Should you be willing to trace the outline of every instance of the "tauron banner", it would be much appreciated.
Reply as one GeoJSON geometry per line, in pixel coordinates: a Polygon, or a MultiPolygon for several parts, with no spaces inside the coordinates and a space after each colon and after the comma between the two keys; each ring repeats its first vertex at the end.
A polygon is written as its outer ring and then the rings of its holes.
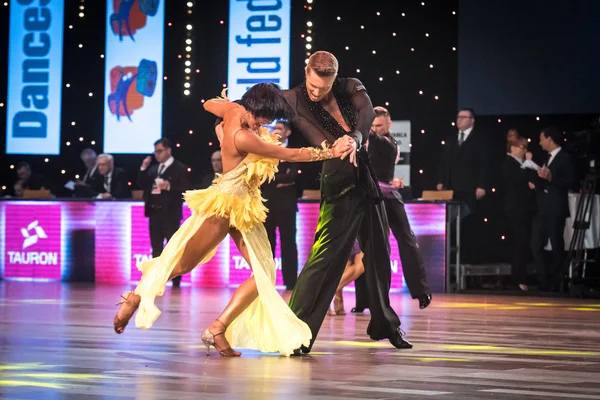
{"type": "Polygon", "coordinates": [[[62,71],[64,0],[10,0],[8,84],[7,103],[6,154],[38,154],[59,155],[60,149],[62,71]]]}
{"type": "Polygon", "coordinates": [[[291,0],[230,0],[229,38],[228,79],[228,96],[233,100],[238,99],[251,87],[257,83],[264,82],[275,83],[283,89],[289,88],[291,0]]]}
{"type": "Polygon", "coordinates": [[[146,153],[153,143],[162,136],[163,63],[164,51],[164,0],[107,0],[106,29],[104,121],[104,152],[109,153],[133,154],[146,153]]]}

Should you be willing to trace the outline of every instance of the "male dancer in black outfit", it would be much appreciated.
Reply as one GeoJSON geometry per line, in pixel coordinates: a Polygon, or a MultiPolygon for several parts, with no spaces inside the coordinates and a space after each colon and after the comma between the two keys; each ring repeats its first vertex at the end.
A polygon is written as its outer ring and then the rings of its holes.
{"type": "MultiPolygon", "coordinates": [[[[389,294],[391,278],[389,238],[389,228],[380,190],[366,150],[362,145],[366,141],[374,116],[373,107],[365,88],[360,81],[354,78],[337,78],[338,62],[333,54],[320,50],[310,57],[306,70],[306,78],[304,83],[292,89],[284,91],[284,95],[296,112],[291,124],[314,146],[319,146],[324,142],[331,145],[338,141],[345,141],[349,160],[333,159],[324,161],[321,176],[321,194],[320,215],[314,244],[308,259],[298,279],[290,300],[290,306],[297,316],[308,324],[313,334],[310,346],[297,349],[295,356],[310,352],[343,273],[356,237],[364,254],[365,278],[370,301],[371,320],[366,333],[374,340],[388,339],[393,346],[400,349],[412,348],[412,344],[404,340],[399,318],[390,305],[389,294]]],[[[215,129],[219,129],[218,125],[221,121],[217,120],[215,129]]]]}
{"type": "MultiPolygon", "coordinates": [[[[421,310],[425,308],[431,303],[431,290],[428,284],[425,267],[419,248],[416,237],[411,229],[402,198],[397,189],[402,186],[402,182],[394,179],[394,168],[400,153],[399,146],[390,134],[392,123],[391,117],[388,110],[383,107],[374,107],[375,116],[368,139],[368,154],[377,178],[383,197],[386,211],[392,232],[398,244],[404,278],[413,299],[418,299],[421,310]]],[[[356,307],[351,311],[360,312],[369,307],[369,299],[365,280],[362,276],[356,280],[356,307]]]]}
{"type": "Polygon", "coordinates": [[[308,324],[313,334],[310,346],[298,349],[297,354],[310,352],[340,280],[355,239],[358,238],[359,244],[364,253],[365,277],[370,300],[371,319],[366,333],[374,340],[389,339],[390,343],[399,349],[412,348],[411,344],[403,338],[399,318],[390,305],[389,294],[391,279],[389,237],[389,228],[381,193],[364,147],[374,116],[373,107],[365,88],[359,80],[352,78],[337,78],[338,63],[333,54],[319,50],[310,57],[306,70],[306,78],[303,84],[285,92],[285,96],[296,111],[292,124],[315,147],[324,142],[331,144],[337,141],[344,141],[348,147],[349,161],[338,159],[327,160],[323,164],[321,179],[321,196],[320,215],[312,251],[299,277],[290,301],[290,306],[297,316],[308,324]]]}

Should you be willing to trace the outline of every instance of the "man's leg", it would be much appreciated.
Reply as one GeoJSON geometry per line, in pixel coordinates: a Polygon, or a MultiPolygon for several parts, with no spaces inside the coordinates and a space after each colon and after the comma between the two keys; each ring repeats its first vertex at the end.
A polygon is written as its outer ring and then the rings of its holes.
{"type": "Polygon", "coordinates": [[[552,259],[549,272],[550,278],[550,289],[556,290],[560,289],[560,286],[563,282],[565,274],[564,266],[565,258],[565,248],[564,237],[565,217],[554,217],[549,217],[548,225],[550,240],[552,248],[552,259]]]}
{"type": "Polygon", "coordinates": [[[538,277],[539,288],[543,290],[548,289],[549,281],[549,274],[548,274],[544,259],[544,248],[548,241],[548,233],[546,225],[546,217],[537,213],[534,219],[532,228],[531,245],[534,261],[538,277]]]}
{"type": "Polygon", "coordinates": [[[276,214],[277,210],[273,206],[273,209],[269,209],[264,225],[267,232],[268,239],[270,243],[273,255],[273,257],[275,256],[276,240],[277,217],[276,214]]]}
{"type": "Polygon", "coordinates": [[[353,189],[342,197],[331,202],[325,201],[321,202],[320,214],[314,244],[308,259],[298,279],[289,303],[291,308],[299,318],[308,324],[311,329],[313,336],[309,348],[302,347],[303,352],[309,352],[315,340],[343,273],[364,214],[360,199],[363,195],[359,189],[353,189]]]}
{"type": "Polygon", "coordinates": [[[392,337],[397,331],[400,325],[399,317],[390,305],[389,293],[391,284],[391,272],[389,238],[389,227],[384,204],[373,204],[370,198],[364,197],[360,205],[365,212],[357,237],[361,249],[364,253],[363,261],[365,269],[365,275],[369,297],[369,308],[371,315],[371,320],[367,329],[367,333],[374,341],[392,337]]]}
{"type": "Polygon", "coordinates": [[[418,246],[417,239],[410,226],[410,223],[407,217],[404,204],[395,199],[386,199],[384,202],[390,226],[393,234],[398,244],[404,277],[409,290],[413,299],[420,298],[425,295],[431,295],[431,290],[427,281],[426,271],[423,259],[418,246]]]}
{"type": "MultiPolygon", "coordinates": [[[[179,228],[181,221],[177,218],[167,216],[163,217],[163,233],[167,241],[167,243],[179,228]]],[[[178,276],[172,279],[174,287],[179,287],[181,282],[181,276],[178,276]]]]}
{"type": "Polygon", "coordinates": [[[355,280],[355,306],[351,311],[355,313],[359,313],[363,312],[365,308],[369,308],[369,296],[365,274],[363,274],[355,280]]]}
{"type": "Polygon", "coordinates": [[[297,280],[298,270],[298,260],[296,238],[296,208],[290,208],[283,210],[279,216],[279,225],[280,243],[282,263],[282,273],[284,284],[288,290],[292,290],[295,286],[297,280]]]}
{"type": "Polygon", "coordinates": [[[149,231],[150,239],[152,250],[152,257],[154,258],[159,257],[163,250],[164,238],[162,223],[162,219],[159,215],[154,215],[149,217],[149,231]]]}

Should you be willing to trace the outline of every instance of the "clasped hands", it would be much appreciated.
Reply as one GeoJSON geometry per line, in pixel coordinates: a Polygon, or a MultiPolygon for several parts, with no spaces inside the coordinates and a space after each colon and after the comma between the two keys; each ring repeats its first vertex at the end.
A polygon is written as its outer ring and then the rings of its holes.
{"type": "Polygon", "coordinates": [[[343,160],[347,157],[349,157],[349,162],[353,164],[357,168],[356,155],[357,145],[356,141],[352,137],[348,135],[344,135],[336,140],[332,145],[332,149],[335,155],[338,156],[343,160]]]}
{"type": "Polygon", "coordinates": [[[538,176],[541,178],[546,180],[550,182],[552,181],[552,174],[550,170],[546,167],[541,167],[538,171],[538,176]]]}

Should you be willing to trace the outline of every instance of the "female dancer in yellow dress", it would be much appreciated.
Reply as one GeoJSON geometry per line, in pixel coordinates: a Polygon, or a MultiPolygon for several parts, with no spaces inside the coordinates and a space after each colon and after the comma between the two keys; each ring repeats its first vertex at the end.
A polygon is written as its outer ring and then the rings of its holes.
{"type": "Polygon", "coordinates": [[[306,162],[339,157],[342,153],[335,143],[332,148],[312,148],[292,149],[279,146],[276,137],[260,127],[274,119],[290,118],[293,111],[275,84],[256,84],[242,97],[241,105],[222,99],[209,100],[204,105],[205,109],[223,119],[220,137],[224,174],[218,177],[208,189],[189,191],[184,194],[187,205],[193,212],[170,240],[160,256],[137,265],[144,275],[135,290],[124,294],[120,309],[114,319],[115,332],[122,333],[135,311],[139,308],[135,321],[138,328],[149,329],[161,313],[154,303],[155,297],[163,294],[167,282],[175,277],[189,272],[198,265],[209,261],[221,241],[230,233],[254,274],[239,286],[229,303],[218,318],[201,335],[209,355],[210,346],[214,346],[222,356],[237,356],[241,354],[231,348],[230,343],[235,347],[254,349],[265,352],[279,352],[287,357],[302,345],[308,345],[311,338],[310,328],[294,314],[275,289],[275,269],[272,252],[263,223],[267,210],[262,201],[259,186],[268,179],[273,179],[279,160],[306,162]]]}

